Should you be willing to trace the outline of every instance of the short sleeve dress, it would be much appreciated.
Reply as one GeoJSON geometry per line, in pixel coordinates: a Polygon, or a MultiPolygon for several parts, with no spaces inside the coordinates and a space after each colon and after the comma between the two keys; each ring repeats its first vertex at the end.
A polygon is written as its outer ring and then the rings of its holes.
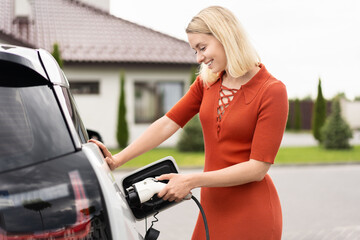
{"type": "MultiPolygon", "coordinates": [[[[253,159],[266,162],[273,163],[281,142],[285,127],[288,114],[288,101],[285,85],[270,74],[262,63],[260,69],[255,76],[235,92],[220,118],[218,112],[219,102],[222,85],[222,76],[209,87],[204,86],[199,76],[184,96],[166,115],[182,127],[196,114],[199,113],[203,131],[205,150],[205,158],[204,171],[212,171],[224,168],[253,159]]],[[[211,240],[281,240],[282,226],[282,215],[280,203],[276,189],[269,175],[266,175],[262,181],[231,187],[216,187],[211,188],[203,187],[201,191],[201,203],[204,209],[208,222],[211,240]]],[[[205,229],[201,215],[199,215],[192,237],[193,240],[205,240],[205,229]]]]}

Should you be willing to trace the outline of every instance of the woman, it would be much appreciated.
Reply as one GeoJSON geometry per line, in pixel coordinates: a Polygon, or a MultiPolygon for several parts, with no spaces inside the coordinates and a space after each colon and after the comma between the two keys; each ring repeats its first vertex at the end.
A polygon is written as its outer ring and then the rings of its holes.
{"type": "MultiPolygon", "coordinates": [[[[280,202],[275,187],[267,172],[273,163],[281,142],[287,118],[288,104],[286,89],[283,83],[274,78],[260,62],[258,55],[248,40],[240,24],[230,11],[222,7],[214,6],[203,10],[191,20],[186,30],[190,46],[195,50],[197,61],[201,65],[200,74],[183,98],[164,116],[152,124],[139,138],[118,154],[112,156],[103,144],[96,142],[104,152],[109,166],[114,169],[131,159],[157,146],[186,124],[195,114],[199,113],[204,135],[205,151],[205,161],[204,172],[184,175],[180,174],[168,174],[160,176],[159,180],[169,180],[168,185],[157,195],[165,200],[180,201],[194,188],[201,187],[201,202],[207,217],[211,239],[230,240],[238,239],[275,240],[281,239],[282,225],[282,218],[280,202]]],[[[192,239],[205,239],[204,226],[200,215],[196,224],[192,239]]]]}

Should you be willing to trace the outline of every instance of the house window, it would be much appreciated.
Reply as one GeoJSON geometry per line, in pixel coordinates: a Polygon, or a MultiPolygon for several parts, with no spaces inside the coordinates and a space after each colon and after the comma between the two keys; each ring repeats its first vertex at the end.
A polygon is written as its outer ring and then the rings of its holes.
{"type": "Polygon", "coordinates": [[[139,82],[135,82],[135,123],[150,123],[163,116],[166,112],[170,110],[173,105],[182,97],[183,93],[183,82],[139,82]]]}
{"type": "Polygon", "coordinates": [[[99,81],[70,81],[70,89],[73,95],[74,94],[99,94],[99,81]]]}

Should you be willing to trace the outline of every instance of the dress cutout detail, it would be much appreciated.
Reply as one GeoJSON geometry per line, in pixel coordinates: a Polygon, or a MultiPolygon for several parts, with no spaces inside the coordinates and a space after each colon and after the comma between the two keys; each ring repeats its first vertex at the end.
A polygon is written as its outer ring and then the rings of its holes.
{"type": "Polygon", "coordinates": [[[217,111],[217,122],[220,123],[223,115],[224,115],[225,111],[225,110],[233,99],[235,95],[238,91],[238,89],[232,89],[227,87],[222,84],[221,85],[219,92],[219,97],[217,111]]]}

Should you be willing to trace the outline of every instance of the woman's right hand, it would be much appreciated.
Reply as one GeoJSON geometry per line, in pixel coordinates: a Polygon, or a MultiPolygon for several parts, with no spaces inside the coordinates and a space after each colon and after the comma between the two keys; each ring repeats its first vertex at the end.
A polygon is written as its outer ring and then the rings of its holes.
{"type": "Polygon", "coordinates": [[[115,159],[107,148],[103,143],[99,141],[94,139],[90,139],[89,142],[95,143],[101,150],[104,156],[105,160],[107,163],[110,169],[113,170],[117,168],[118,166],[118,165],[115,159]]]}

